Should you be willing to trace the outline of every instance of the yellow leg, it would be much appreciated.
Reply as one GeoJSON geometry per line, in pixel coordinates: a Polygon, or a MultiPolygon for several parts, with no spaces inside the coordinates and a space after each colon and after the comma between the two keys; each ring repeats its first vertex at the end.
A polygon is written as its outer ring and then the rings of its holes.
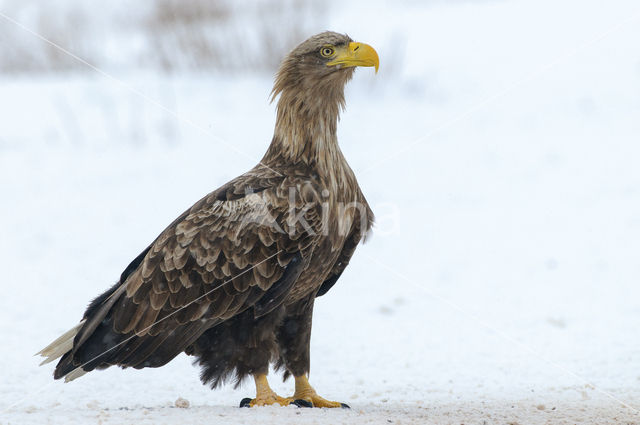
{"type": "Polygon", "coordinates": [[[241,402],[241,406],[251,406],[249,407],[271,405],[277,404],[283,406],[289,405],[294,400],[291,398],[284,398],[277,395],[270,387],[266,375],[262,374],[254,375],[254,377],[256,388],[256,398],[252,399],[253,400],[246,399],[241,402]]]}
{"type": "Polygon", "coordinates": [[[343,403],[327,400],[319,396],[309,382],[306,376],[303,375],[295,377],[295,392],[292,398],[295,400],[303,400],[311,403],[315,407],[323,407],[332,408],[343,407],[348,408],[349,406],[343,403]]]}

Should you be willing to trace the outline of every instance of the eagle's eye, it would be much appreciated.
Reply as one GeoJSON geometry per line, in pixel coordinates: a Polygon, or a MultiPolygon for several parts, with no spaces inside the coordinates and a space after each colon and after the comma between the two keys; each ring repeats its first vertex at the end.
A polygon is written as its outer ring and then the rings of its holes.
{"type": "Polygon", "coordinates": [[[334,48],[327,46],[325,46],[321,48],[320,53],[323,57],[331,57],[334,53],[334,48]]]}

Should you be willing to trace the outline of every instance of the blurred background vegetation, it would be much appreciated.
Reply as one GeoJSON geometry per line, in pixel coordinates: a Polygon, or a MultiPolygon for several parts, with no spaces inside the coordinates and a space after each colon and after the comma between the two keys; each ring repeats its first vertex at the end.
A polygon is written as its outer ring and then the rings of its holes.
{"type": "Polygon", "coordinates": [[[72,0],[0,0],[0,6],[3,13],[25,26],[29,30],[17,25],[0,25],[0,74],[75,72],[90,71],[87,66],[59,49],[53,42],[97,67],[105,70],[146,68],[170,73],[182,71],[198,71],[257,72],[272,71],[286,52],[309,34],[309,28],[322,25],[326,18],[324,0],[148,0],[132,2],[125,0],[111,0],[107,2],[80,2],[72,0]],[[27,31],[35,32],[51,42],[45,42],[27,31]]]}

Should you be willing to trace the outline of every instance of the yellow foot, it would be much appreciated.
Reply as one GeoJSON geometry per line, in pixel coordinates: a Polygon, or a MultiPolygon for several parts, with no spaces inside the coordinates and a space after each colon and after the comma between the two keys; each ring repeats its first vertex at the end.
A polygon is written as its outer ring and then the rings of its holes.
{"type": "Polygon", "coordinates": [[[309,383],[307,377],[303,375],[304,376],[295,377],[295,392],[292,398],[294,404],[300,407],[314,407],[337,408],[350,408],[347,404],[339,402],[327,400],[316,393],[309,383]]]}
{"type": "Polygon", "coordinates": [[[273,405],[287,406],[294,401],[292,398],[284,398],[277,395],[269,386],[266,376],[262,374],[260,375],[254,375],[254,379],[256,384],[256,398],[252,399],[248,398],[243,399],[240,404],[240,407],[249,407],[273,405]]]}
{"type": "Polygon", "coordinates": [[[278,396],[275,392],[272,395],[257,397],[254,399],[246,398],[241,401],[240,407],[249,407],[262,406],[275,405],[286,406],[293,403],[294,400],[291,398],[285,398],[278,396]]]}

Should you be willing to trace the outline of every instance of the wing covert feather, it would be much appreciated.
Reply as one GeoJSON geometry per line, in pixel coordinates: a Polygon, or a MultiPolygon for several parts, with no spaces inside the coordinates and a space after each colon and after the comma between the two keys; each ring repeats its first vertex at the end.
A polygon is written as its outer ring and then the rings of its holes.
{"type": "MultiPolygon", "coordinates": [[[[241,188],[246,182],[239,181],[232,187],[226,186],[202,199],[164,231],[151,246],[137,270],[129,276],[125,295],[113,306],[114,328],[117,332],[155,335],[162,332],[169,332],[189,322],[201,321],[206,322],[225,320],[257,304],[266,293],[278,295],[271,301],[260,303],[256,310],[269,311],[283,301],[288,291],[304,268],[322,231],[319,197],[310,183],[281,177],[278,186],[271,187],[253,182],[252,187],[262,189],[248,194],[241,188]],[[292,209],[283,187],[301,187],[292,209]],[[302,215],[308,227],[290,220],[290,216],[302,215]]],[[[270,179],[267,184],[276,184],[270,179]]]]}

